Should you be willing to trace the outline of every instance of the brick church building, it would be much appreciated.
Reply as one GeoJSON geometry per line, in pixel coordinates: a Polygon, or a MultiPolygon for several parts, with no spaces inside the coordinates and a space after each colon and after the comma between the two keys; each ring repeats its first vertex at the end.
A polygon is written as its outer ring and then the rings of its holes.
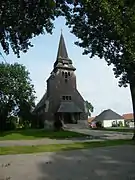
{"type": "Polygon", "coordinates": [[[83,122],[88,119],[87,109],[85,103],[85,101],[77,89],[75,72],[76,68],[73,66],[72,61],[69,57],[67,51],[63,35],[61,33],[58,50],[56,61],[55,60],[54,66],[49,78],[47,80],[47,90],[46,92],[35,108],[34,113],[38,115],[45,125],[53,125],[54,121],[62,120],[65,124],[83,122]]]}

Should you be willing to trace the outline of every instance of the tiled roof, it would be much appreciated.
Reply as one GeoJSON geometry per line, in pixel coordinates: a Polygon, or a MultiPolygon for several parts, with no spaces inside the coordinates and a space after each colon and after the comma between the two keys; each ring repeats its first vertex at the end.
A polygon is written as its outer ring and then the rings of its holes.
{"type": "Polygon", "coordinates": [[[134,119],[133,114],[134,113],[126,113],[128,114],[123,114],[123,118],[126,120],[129,120],[134,119]]]}
{"type": "Polygon", "coordinates": [[[125,119],[123,117],[110,109],[106,110],[105,109],[102,113],[95,117],[94,121],[98,121],[109,120],[121,119],[125,119]]]}

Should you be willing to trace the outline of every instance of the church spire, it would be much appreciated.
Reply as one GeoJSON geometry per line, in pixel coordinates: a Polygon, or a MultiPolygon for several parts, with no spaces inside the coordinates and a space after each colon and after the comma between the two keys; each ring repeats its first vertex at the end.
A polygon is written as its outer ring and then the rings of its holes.
{"type": "Polygon", "coordinates": [[[60,38],[58,51],[57,56],[57,60],[59,58],[68,59],[68,55],[65,43],[64,38],[61,30],[61,34],[60,38]]]}
{"type": "Polygon", "coordinates": [[[59,44],[57,56],[57,58],[54,64],[54,70],[58,68],[62,69],[66,69],[75,70],[75,69],[72,64],[72,60],[69,59],[65,43],[64,38],[61,30],[61,34],[59,44]]]}

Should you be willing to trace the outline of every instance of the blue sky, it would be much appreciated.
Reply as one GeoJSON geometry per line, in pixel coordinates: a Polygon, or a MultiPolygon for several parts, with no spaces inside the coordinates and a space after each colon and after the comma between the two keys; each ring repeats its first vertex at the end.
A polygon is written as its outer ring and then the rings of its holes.
{"type": "Polygon", "coordinates": [[[56,58],[58,46],[61,31],[61,27],[63,29],[63,33],[67,48],[69,57],[72,59],[73,63],[76,68],[77,84],[78,89],[84,98],[85,99],[92,103],[94,107],[94,111],[93,116],[98,114],[102,111],[106,109],[110,108],[120,114],[132,112],[132,107],[130,93],[129,88],[118,88],[118,79],[115,79],[111,66],[108,67],[106,62],[96,57],[91,59],[87,56],[82,55],[83,49],[73,44],[78,39],[72,34],[71,34],[69,29],[65,25],[63,18],[60,18],[55,21],[55,28],[53,31],[53,35],[46,34],[35,38],[31,41],[34,47],[29,50],[26,54],[21,53],[21,58],[18,59],[12,52],[7,56],[3,53],[4,56],[7,62],[12,63],[17,62],[25,65],[30,72],[30,76],[35,87],[37,97],[36,102],[38,102],[45,92],[46,88],[46,81],[49,76],[56,58]]]}

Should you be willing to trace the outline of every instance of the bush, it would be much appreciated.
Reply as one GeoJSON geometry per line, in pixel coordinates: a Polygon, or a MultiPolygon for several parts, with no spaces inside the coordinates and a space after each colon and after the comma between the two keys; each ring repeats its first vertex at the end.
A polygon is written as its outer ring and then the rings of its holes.
{"type": "Polygon", "coordinates": [[[96,127],[99,128],[103,128],[102,123],[100,122],[96,122],[96,127]]]}
{"type": "Polygon", "coordinates": [[[18,118],[16,117],[12,116],[8,118],[6,122],[6,129],[4,129],[8,131],[11,130],[15,130],[17,126],[17,122],[18,118]]]}
{"type": "Polygon", "coordinates": [[[59,120],[58,120],[54,122],[54,129],[57,131],[62,130],[62,126],[63,126],[61,121],[59,120]]]}
{"type": "Polygon", "coordinates": [[[119,127],[123,127],[123,125],[122,121],[119,121],[118,124],[119,127]]]}

